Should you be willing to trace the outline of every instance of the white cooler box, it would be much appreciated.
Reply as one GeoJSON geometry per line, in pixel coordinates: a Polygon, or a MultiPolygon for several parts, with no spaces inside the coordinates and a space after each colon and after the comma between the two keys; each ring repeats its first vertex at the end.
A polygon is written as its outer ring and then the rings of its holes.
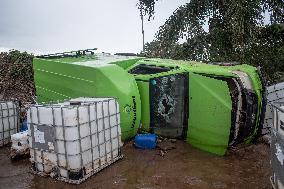
{"type": "Polygon", "coordinates": [[[116,100],[112,98],[78,98],[62,103],[50,105],[37,105],[30,107],[27,114],[28,120],[30,153],[33,170],[37,173],[44,175],[48,175],[70,183],[78,184],[100,170],[121,158],[122,158],[121,149],[122,144],[121,139],[120,117],[118,104],[116,100]]]}
{"type": "Polygon", "coordinates": [[[6,145],[4,144],[9,144],[11,135],[12,135],[18,132],[19,126],[19,106],[17,102],[13,101],[0,101],[0,147],[6,145]]]}

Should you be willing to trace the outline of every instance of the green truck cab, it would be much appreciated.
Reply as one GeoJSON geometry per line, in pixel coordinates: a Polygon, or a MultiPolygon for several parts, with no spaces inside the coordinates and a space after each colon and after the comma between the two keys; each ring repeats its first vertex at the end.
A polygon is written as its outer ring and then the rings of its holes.
{"type": "Polygon", "coordinates": [[[214,65],[197,62],[147,58],[104,55],[99,57],[93,54],[89,55],[86,50],[74,55],[56,54],[38,57],[34,59],[35,82],[39,102],[59,100],[84,96],[89,97],[114,97],[118,99],[121,116],[122,139],[127,140],[134,136],[138,129],[158,134],[166,137],[183,139],[195,147],[215,154],[222,155],[226,153],[228,146],[244,142],[249,143],[259,134],[262,124],[265,104],[264,87],[260,72],[257,68],[245,64],[237,65],[214,65]]]}
{"type": "Polygon", "coordinates": [[[228,146],[243,142],[249,143],[256,137],[261,128],[261,118],[262,108],[264,104],[264,90],[261,76],[257,68],[247,65],[237,65],[233,66],[221,65],[213,65],[196,62],[157,59],[144,59],[139,61],[135,64],[127,68],[128,72],[134,75],[139,89],[141,101],[141,122],[144,129],[155,132],[170,137],[179,137],[184,139],[193,146],[215,154],[224,155],[228,146]]]}

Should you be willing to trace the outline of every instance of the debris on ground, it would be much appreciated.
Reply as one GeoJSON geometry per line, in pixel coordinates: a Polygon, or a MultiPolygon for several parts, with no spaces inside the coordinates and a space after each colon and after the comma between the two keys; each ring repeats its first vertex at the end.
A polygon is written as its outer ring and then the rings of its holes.
{"type": "Polygon", "coordinates": [[[169,139],[170,142],[175,143],[177,140],[178,139],[169,139]]]}
{"type": "MultiPolygon", "coordinates": [[[[157,150],[138,150],[132,146],[132,141],[125,143],[122,150],[125,155],[125,158],[100,172],[94,177],[92,177],[80,185],[80,188],[88,189],[95,188],[154,188],[158,189],[163,188],[192,188],[196,189],[217,188],[225,188],[229,189],[234,188],[266,189],[271,187],[269,179],[271,175],[270,154],[269,146],[259,143],[248,146],[236,153],[231,153],[222,157],[201,151],[180,140],[176,140],[176,149],[170,151],[163,157],[157,155],[157,150]]],[[[6,147],[0,149],[0,158],[1,162],[0,171],[0,188],[18,189],[19,188],[51,188],[66,188],[75,189],[79,187],[57,181],[51,178],[43,178],[35,175],[30,172],[31,165],[28,159],[23,159],[16,162],[10,161],[8,154],[10,149],[6,147]]]]}
{"type": "Polygon", "coordinates": [[[168,151],[176,148],[176,144],[174,144],[178,141],[175,139],[171,139],[160,137],[159,137],[157,141],[157,147],[159,151],[159,155],[163,157],[164,157],[167,152],[168,154],[168,151]]]}
{"type": "Polygon", "coordinates": [[[258,138],[257,141],[259,143],[263,143],[269,145],[270,145],[270,142],[271,138],[269,134],[265,134],[267,135],[264,135],[258,138]]]}
{"type": "Polygon", "coordinates": [[[269,145],[265,143],[261,142],[257,142],[254,144],[240,144],[234,147],[231,147],[228,151],[227,155],[230,156],[236,156],[241,157],[245,159],[246,159],[249,157],[248,154],[252,154],[249,156],[255,156],[255,159],[259,159],[261,156],[265,157],[267,156],[268,158],[270,154],[267,154],[267,149],[269,149],[269,145]]]}
{"type": "Polygon", "coordinates": [[[170,142],[172,141],[166,140],[162,140],[164,141],[159,142],[157,145],[158,148],[164,151],[168,151],[176,148],[176,147],[175,143],[170,142]]]}
{"type": "Polygon", "coordinates": [[[12,160],[16,160],[28,158],[30,157],[30,151],[28,147],[27,149],[25,149],[20,151],[14,150],[16,149],[11,149],[10,156],[10,157],[12,160]]]}

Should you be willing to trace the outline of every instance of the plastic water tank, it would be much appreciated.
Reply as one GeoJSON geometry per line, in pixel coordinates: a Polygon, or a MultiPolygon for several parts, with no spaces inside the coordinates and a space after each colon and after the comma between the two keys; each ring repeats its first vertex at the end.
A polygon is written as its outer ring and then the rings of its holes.
{"type": "Polygon", "coordinates": [[[48,105],[36,105],[31,107],[28,111],[28,118],[30,153],[34,171],[51,175],[56,175],[61,180],[72,183],[78,184],[93,174],[114,162],[122,157],[120,149],[122,145],[121,136],[119,106],[116,100],[112,98],[77,98],[63,103],[48,105]]]}
{"type": "Polygon", "coordinates": [[[13,101],[0,101],[0,146],[2,146],[10,142],[10,136],[18,132],[19,120],[19,107],[17,102],[13,101]]]}

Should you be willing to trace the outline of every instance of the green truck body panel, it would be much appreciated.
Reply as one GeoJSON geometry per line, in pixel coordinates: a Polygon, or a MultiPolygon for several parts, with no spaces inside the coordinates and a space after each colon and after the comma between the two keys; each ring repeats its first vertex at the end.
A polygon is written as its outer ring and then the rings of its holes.
{"type": "Polygon", "coordinates": [[[150,131],[150,107],[149,90],[149,81],[142,81],[136,80],[140,94],[141,101],[143,104],[141,103],[141,121],[142,129],[148,132],[150,131]]]}
{"type": "Polygon", "coordinates": [[[226,82],[220,80],[214,79],[196,74],[190,74],[189,79],[189,92],[190,96],[189,101],[189,117],[187,137],[187,141],[194,146],[209,152],[215,153],[221,155],[225,154],[229,141],[229,137],[231,125],[231,116],[232,104],[229,89],[226,82]]]}
{"type": "Polygon", "coordinates": [[[65,99],[80,97],[116,97],[120,105],[122,137],[124,139],[128,139],[132,137],[136,134],[140,121],[141,102],[139,92],[134,77],[118,66],[116,65],[110,65],[94,67],[90,67],[72,64],[57,62],[51,60],[39,59],[35,58],[33,63],[35,74],[35,80],[37,96],[39,102],[61,101],[65,99]]]}
{"type": "Polygon", "coordinates": [[[244,64],[240,65],[232,66],[220,66],[198,63],[197,66],[193,66],[185,65],[186,68],[191,71],[195,73],[206,74],[210,74],[218,76],[233,77],[238,77],[233,73],[231,72],[236,71],[241,71],[247,74],[251,81],[253,86],[254,91],[256,94],[258,98],[257,104],[258,103],[257,121],[254,134],[249,137],[246,139],[246,143],[248,143],[252,141],[257,133],[258,126],[260,121],[260,115],[262,106],[262,102],[263,94],[264,93],[262,85],[260,76],[256,68],[252,66],[244,64]]]}
{"type": "Polygon", "coordinates": [[[136,62],[142,59],[140,58],[134,58],[136,59],[124,60],[111,63],[112,64],[118,65],[120,67],[124,69],[126,69],[130,67],[136,63],[138,63],[136,62]]]}
{"type": "Polygon", "coordinates": [[[34,64],[36,87],[39,102],[45,102],[85,96],[86,97],[116,97],[119,103],[121,116],[122,139],[129,139],[135,135],[140,124],[144,130],[151,131],[154,118],[153,109],[153,94],[156,94],[156,81],[159,85],[164,80],[171,80],[173,76],[182,83],[188,85],[175,90],[183,90],[187,100],[183,100],[185,107],[176,107],[179,115],[185,120],[182,124],[185,125],[183,138],[189,143],[195,147],[219,155],[224,155],[231,142],[234,110],[233,99],[227,80],[231,79],[240,81],[239,75],[235,72],[245,73],[248,81],[252,86],[252,93],[256,95],[257,101],[257,112],[255,116],[256,121],[253,126],[253,132],[246,136],[244,142],[250,143],[255,137],[259,128],[263,94],[263,90],[260,76],[256,68],[248,65],[225,66],[213,65],[190,61],[184,61],[161,59],[132,58],[125,60],[116,60],[110,61],[106,64],[97,66],[92,64],[90,60],[97,60],[98,56],[83,56],[76,58],[72,57],[55,59],[39,58],[34,58],[34,64]],[[156,66],[160,69],[168,68],[168,70],[154,73],[143,73],[143,74],[132,72],[138,65],[156,66]],[[181,114],[180,110],[184,110],[186,115],[181,114]],[[184,82],[186,79],[188,83],[184,82]]]}
{"type": "Polygon", "coordinates": [[[68,63],[82,62],[86,62],[92,60],[90,61],[95,60],[97,60],[97,56],[95,55],[89,55],[87,56],[79,56],[75,58],[73,57],[68,57],[56,58],[52,59],[53,62],[68,63]]]}

